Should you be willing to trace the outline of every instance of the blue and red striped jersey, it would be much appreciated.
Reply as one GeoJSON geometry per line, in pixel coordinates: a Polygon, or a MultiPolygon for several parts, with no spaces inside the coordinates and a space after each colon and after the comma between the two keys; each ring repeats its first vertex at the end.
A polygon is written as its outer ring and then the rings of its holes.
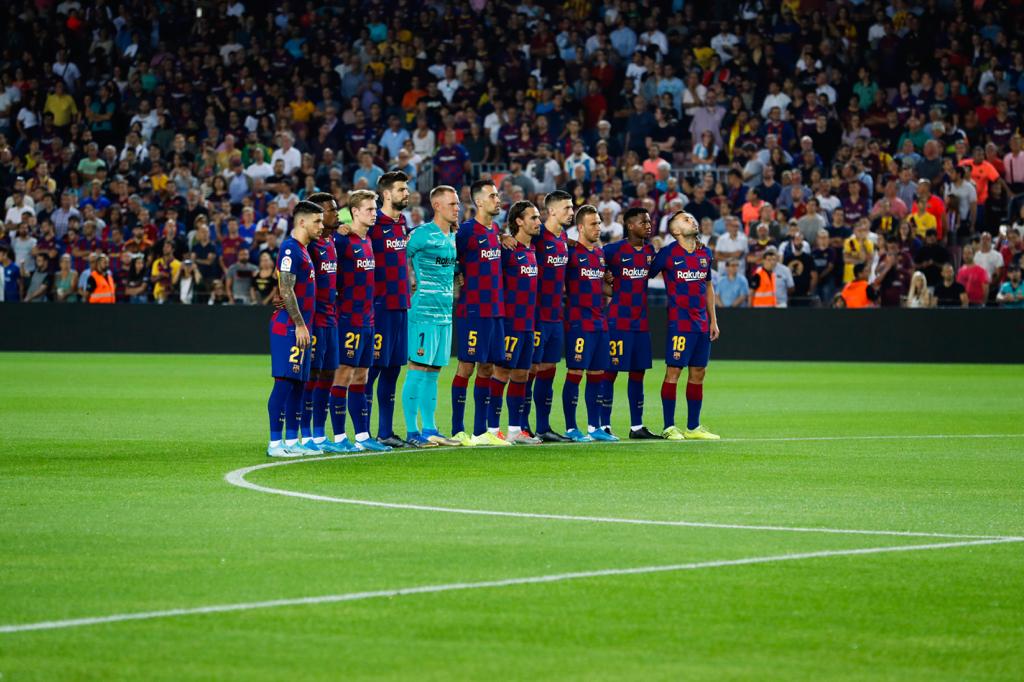
{"type": "Polygon", "coordinates": [[[668,300],[668,317],[671,328],[681,333],[710,331],[706,297],[708,284],[711,280],[712,254],[707,248],[699,244],[694,252],[688,252],[676,241],[659,250],[651,267],[650,274],[652,278],[663,272],[668,300]]]}
{"type": "Polygon", "coordinates": [[[338,318],[347,318],[347,325],[354,327],[372,327],[374,323],[375,285],[376,263],[372,242],[369,236],[362,238],[353,232],[346,236],[341,236],[336,243],[338,260],[340,301],[338,305],[338,318]]]}
{"type": "Polygon", "coordinates": [[[535,248],[517,243],[516,249],[502,249],[502,261],[504,276],[504,305],[506,321],[505,331],[528,332],[535,330],[536,307],[538,286],[538,269],[535,248]]]}
{"type": "Polygon", "coordinates": [[[490,226],[482,225],[474,219],[461,224],[456,235],[459,269],[464,278],[464,282],[460,290],[456,308],[456,318],[502,318],[505,314],[503,298],[503,277],[501,259],[502,251],[497,223],[490,226]]]}
{"type": "Polygon", "coordinates": [[[568,322],[570,326],[579,327],[583,331],[607,331],[607,323],[603,307],[603,280],[606,267],[603,251],[597,246],[589,250],[578,244],[569,248],[566,275],[568,322]]]}
{"type": "MultiPolygon", "coordinates": [[[[295,275],[296,279],[294,290],[300,311],[307,328],[311,326],[315,305],[316,285],[313,264],[306,248],[298,241],[290,237],[284,240],[279,250],[278,269],[281,273],[290,273],[295,275]]],[[[280,309],[274,312],[272,319],[272,332],[276,335],[284,335],[295,326],[286,310],[280,309]]]]}
{"type": "Polygon", "coordinates": [[[321,237],[310,245],[307,251],[313,264],[315,274],[316,292],[315,308],[313,320],[314,327],[327,327],[336,325],[337,319],[336,301],[337,297],[337,258],[335,245],[333,237],[325,238],[321,237]]]}
{"type": "Polygon", "coordinates": [[[376,264],[375,281],[375,304],[388,310],[408,310],[410,298],[406,248],[408,236],[408,231],[404,215],[399,215],[397,222],[378,209],[376,221],[369,231],[368,236],[372,243],[372,248],[376,264]]]}
{"type": "Polygon", "coordinates": [[[608,245],[603,248],[607,268],[613,275],[613,291],[608,309],[609,326],[615,330],[649,332],[647,298],[649,277],[648,272],[656,254],[652,245],[645,243],[640,249],[636,249],[626,239],[608,245]]]}
{"type": "Polygon", "coordinates": [[[567,238],[564,231],[558,237],[543,226],[534,243],[539,271],[537,319],[544,322],[559,322],[563,321],[564,305],[563,299],[565,280],[565,269],[568,262],[568,247],[567,238]]]}

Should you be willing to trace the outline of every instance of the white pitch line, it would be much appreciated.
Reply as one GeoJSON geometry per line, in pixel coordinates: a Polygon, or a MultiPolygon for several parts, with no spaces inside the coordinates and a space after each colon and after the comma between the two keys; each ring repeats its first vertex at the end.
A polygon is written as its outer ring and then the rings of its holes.
{"type": "Polygon", "coordinates": [[[821,558],[932,550],[1017,542],[1022,542],[1024,538],[996,538],[980,540],[885,547],[820,551],[724,560],[574,572],[466,583],[453,583],[341,594],[206,606],[29,623],[0,625],[0,634],[79,627],[95,625],[196,615],[247,611],[282,607],[326,604],[456,591],[552,583],[591,578],[640,575],[772,563],[821,558]]]}
{"type": "Polygon", "coordinates": [[[277,461],[238,469],[225,475],[225,480],[231,485],[259,492],[315,501],[379,508],[481,516],[618,524],[759,531],[931,538],[956,539],[979,539],[1024,540],[1015,536],[962,534],[904,531],[799,527],[768,525],[756,525],[589,516],[473,509],[405,503],[394,503],[371,500],[335,497],[265,486],[250,482],[244,477],[255,471],[289,465],[339,459],[385,456],[392,453],[358,453],[277,461]]]}

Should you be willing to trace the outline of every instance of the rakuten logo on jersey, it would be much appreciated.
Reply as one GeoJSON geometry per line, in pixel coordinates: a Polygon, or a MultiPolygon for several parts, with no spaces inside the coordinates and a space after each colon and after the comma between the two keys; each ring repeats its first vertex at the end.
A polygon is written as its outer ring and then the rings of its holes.
{"type": "Polygon", "coordinates": [[[685,281],[699,281],[707,279],[707,272],[702,270],[700,271],[684,270],[686,271],[676,271],[677,279],[685,281]]]}
{"type": "Polygon", "coordinates": [[[558,256],[551,256],[547,257],[546,261],[547,265],[554,267],[561,267],[565,266],[568,262],[568,256],[562,255],[558,256]]]}
{"type": "Polygon", "coordinates": [[[538,273],[538,268],[534,265],[521,265],[519,274],[522,276],[536,277],[538,273]]]}
{"type": "Polygon", "coordinates": [[[337,262],[321,262],[320,267],[320,272],[324,274],[332,274],[336,273],[337,269],[337,262]]]}
{"type": "Polygon", "coordinates": [[[357,269],[364,270],[375,270],[375,260],[371,258],[367,259],[356,259],[356,265],[357,269]]]}
{"type": "Polygon", "coordinates": [[[600,269],[590,268],[583,268],[579,271],[583,277],[590,279],[603,279],[604,271],[600,269]]]}
{"type": "Polygon", "coordinates": [[[484,249],[480,251],[480,258],[484,260],[496,260],[500,258],[501,253],[500,249],[484,249]]]}
{"type": "Polygon", "coordinates": [[[392,250],[406,250],[406,240],[399,238],[395,238],[393,239],[386,239],[385,244],[386,248],[392,250]]]}
{"type": "Polygon", "coordinates": [[[435,259],[435,265],[440,266],[451,266],[457,263],[457,258],[437,257],[435,259]]]}
{"type": "Polygon", "coordinates": [[[648,276],[648,270],[645,268],[624,268],[622,271],[622,277],[629,279],[646,279],[648,276]]]}

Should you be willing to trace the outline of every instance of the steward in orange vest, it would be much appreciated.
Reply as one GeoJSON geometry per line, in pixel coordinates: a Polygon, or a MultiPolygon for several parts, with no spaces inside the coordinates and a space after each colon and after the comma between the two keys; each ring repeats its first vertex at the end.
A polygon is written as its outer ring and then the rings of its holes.
{"type": "Polygon", "coordinates": [[[751,303],[752,307],[776,308],[777,304],[775,266],[778,261],[778,253],[771,248],[765,251],[762,262],[762,266],[758,267],[750,279],[749,283],[751,290],[751,303]]]}
{"type": "Polygon", "coordinates": [[[107,255],[100,255],[96,261],[96,265],[92,272],[87,284],[89,293],[88,302],[92,304],[112,304],[116,302],[116,288],[113,276],[108,269],[109,261],[107,255]]]}
{"type": "Polygon", "coordinates": [[[861,308],[874,307],[879,295],[878,290],[867,281],[868,272],[866,264],[861,263],[854,266],[854,280],[845,285],[841,295],[846,308],[861,308]]]}

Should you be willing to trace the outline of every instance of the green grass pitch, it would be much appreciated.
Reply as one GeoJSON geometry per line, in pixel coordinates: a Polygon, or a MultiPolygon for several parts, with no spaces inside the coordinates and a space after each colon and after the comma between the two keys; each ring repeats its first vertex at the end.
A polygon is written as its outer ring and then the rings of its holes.
{"type": "MultiPolygon", "coordinates": [[[[417,451],[299,463],[254,470],[244,477],[253,486],[320,496],[314,500],[230,486],[225,474],[264,462],[269,361],[263,357],[42,354],[0,354],[0,411],[5,419],[0,480],[0,680],[622,680],[1024,680],[1024,543],[997,539],[1024,535],[1023,367],[712,362],[706,384],[703,422],[725,441],[417,451]],[[25,631],[11,625],[333,595],[346,599],[25,631]],[[698,526],[472,514],[339,503],[331,499],[560,516],[709,523],[698,526]],[[922,536],[791,531],[786,528],[921,532],[922,536]],[[522,577],[542,581],[489,586],[472,584],[522,577]],[[989,545],[943,535],[998,536],[989,545]],[[400,594],[393,590],[440,585],[437,592],[400,594]],[[888,551],[937,542],[946,548],[888,551]]],[[[660,430],[660,366],[648,375],[647,424],[660,430]]],[[[614,425],[621,434],[628,428],[621,376],[614,425]]],[[[442,379],[440,424],[447,429],[449,371],[442,379]]]]}

